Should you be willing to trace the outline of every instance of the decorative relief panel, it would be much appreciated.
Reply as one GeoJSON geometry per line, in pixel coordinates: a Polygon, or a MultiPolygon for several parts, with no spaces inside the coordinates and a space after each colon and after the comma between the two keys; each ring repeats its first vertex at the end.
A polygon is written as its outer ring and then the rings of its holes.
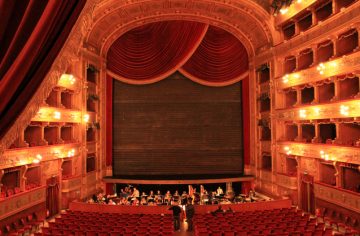
{"type": "Polygon", "coordinates": [[[4,154],[2,158],[0,158],[0,169],[1,169],[28,164],[32,164],[34,160],[38,155],[42,155],[42,162],[46,161],[55,160],[61,158],[70,157],[78,155],[80,151],[80,144],[66,144],[62,145],[43,146],[20,149],[8,149],[4,154]]]}
{"type": "Polygon", "coordinates": [[[360,213],[360,194],[352,193],[339,189],[322,184],[318,183],[314,183],[314,189],[315,197],[346,208],[353,211],[360,213]]]}
{"type": "Polygon", "coordinates": [[[355,100],[347,101],[321,105],[305,106],[298,108],[282,110],[276,111],[275,117],[280,120],[313,120],[320,119],[339,118],[356,117],[360,117],[360,98],[355,100]]]}
{"type": "Polygon", "coordinates": [[[276,88],[280,90],[288,88],[299,85],[312,83],[323,80],[330,77],[338,75],[346,74],[350,72],[355,73],[360,71],[360,51],[358,51],[331,61],[322,63],[323,67],[321,75],[316,66],[314,66],[308,69],[286,75],[286,77],[275,78],[275,82],[276,88]]]}
{"type": "MultiPolygon", "coordinates": [[[[360,164],[360,147],[339,146],[326,144],[310,144],[302,143],[286,142],[278,143],[278,152],[285,154],[290,151],[292,155],[305,157],[309,157],[321,159],[322,157],[321,151],[325,152],[329,156],[329,160],[340,162],[351,163],[356,164],[360,164]]],[[[306,158],[301,158],[301,166],[305,168],[313,168],[313,165],[309,166],[307,162],[305,162],[306,158]]]]}
{"type": "Polygon", "coordinates": [[[0,220],[24,210],[38,204],[46,201],[46,191],[45,193],[46,188],[45,187],[41,187],[29,191],[27,192],[21,193],[5,199],[5,200],[0,201],[0,220]]]}
{"type": "Polygon", "coordinates": [[[271,153],[271,141],[262,141],[260,142],[261,144],[261,150],[262,152],[266,152],[271,153]]]}
{"type": "Polygon", "coordinates": [[[81,187],[81,176],[76,176],[70,179],[62,180],[62,192],[68,192],[72,191],[76,189],[80,189],[81,187]]]}
{"type": "Polygon", "coordinates": [[[268,182],[272,182],[272,176],[273,176],[271,171],[261,169],[260,172],[260,179],[263,180],[267,181],[268,182]]]}
{"type": "Polygon", "coordinates": [[[279,186],[285,187],[289,189],[296,190],[297,188],[297,177],[293,176],[289,176],[284,174],[277,174],[276,179],[276,184],[281,185],[279,186]]]}
{"type": "Polygon", "coordinates": [[[95,141],[93,142],[87,142],[87,147],[86,145],[87,151],[87,153],[95,153],[96,151],[96,143],[95,141]]]}
{"type": "Polygon", "coordinates": [[[266,93],[268,93],[269,95],[270,91],[270,84],[268,83],[264,83],[260,84],[260,92],[261,94],[266,93]]]}
{"type": "Polygon", "coordinates": [[[32,121],[45,122],[63,122],[76,123],[80,123],[84,119],[81,115],[81,111],[75,110],[67,109],[52,107],[41,107],[35,116],[31,119],[32,121]]]}

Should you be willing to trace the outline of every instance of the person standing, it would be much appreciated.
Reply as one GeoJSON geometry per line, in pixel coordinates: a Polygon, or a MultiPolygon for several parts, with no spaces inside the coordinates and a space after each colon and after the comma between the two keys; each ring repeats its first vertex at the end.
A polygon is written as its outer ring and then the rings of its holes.
{"type": "Polygon", "coordinates": [[[178,203],[174,201],[172,206],[168,209],[173,211],[174,227],[174,229],[175,231],[180,230],[180,215],[182,210],[181,209],[179,205],[178,207],[178,203]]]}
{"type": "Polygon", "coordinates": [[[188,231],[192,231],[193,229],[193,218],[195,214],[195,209],[193,204],[192,203],[192,199],[190,198],[189,197],[188,202],[186,206],[186,217],[188,225],[188,231]]]}

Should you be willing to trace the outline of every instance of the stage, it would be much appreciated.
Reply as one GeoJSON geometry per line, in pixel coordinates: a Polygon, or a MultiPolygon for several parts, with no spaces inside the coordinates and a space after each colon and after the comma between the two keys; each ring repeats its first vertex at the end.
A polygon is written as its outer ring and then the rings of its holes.
{"type": "Polygon", "coordinates": [[[150,176],[152,175],[144,176],[134,176],[128,175],[126,176],[107,176],[103,178],[103,182],[107,183],[120,184],[135,184],[135,185],[139,184],[144,185],[144,184],[155,185],[167,185],[190,184],[202,184],[223,183],[246,182],[250,181],[254,181],[255,177],[250,175],[243,176],[235,175],[176,175],[172,175],[150,176]]]}

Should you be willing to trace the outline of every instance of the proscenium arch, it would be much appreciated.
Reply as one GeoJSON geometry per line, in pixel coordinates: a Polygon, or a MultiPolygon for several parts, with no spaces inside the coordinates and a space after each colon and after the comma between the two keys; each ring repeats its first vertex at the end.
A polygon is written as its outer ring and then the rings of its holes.
{"type": "Polygon", "coordinates": [[[116,39],[129,30],[148,23],[167,20],[181,20],[196,21],[220,27],[236,36],[243,44],[247,50],[250,59],[256,52],[260,48],[269,47],[272,43],[272,39],[270,21],[270,14],[263,9],[260,5],[250,0],[225,0],[220,2],[213,0],[146,0],[130,1],[106,0],[97,4],[94,10],[93,23],[85,39],[85,45],[103,57],[105,57],[110,46],[116,39]]]}

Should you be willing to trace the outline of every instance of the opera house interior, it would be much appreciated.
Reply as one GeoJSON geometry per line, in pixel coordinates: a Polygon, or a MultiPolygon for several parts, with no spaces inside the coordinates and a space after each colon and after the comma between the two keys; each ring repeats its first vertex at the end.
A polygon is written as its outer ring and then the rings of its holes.
{"type": "Polygon", "coordinates": [[[131,236],[156,235],[233,236],[262,235],[285,236],[360,235],[360,1],[356,0],[42,0],[0,0],[0,235],[16,235],[131,236]]]}

